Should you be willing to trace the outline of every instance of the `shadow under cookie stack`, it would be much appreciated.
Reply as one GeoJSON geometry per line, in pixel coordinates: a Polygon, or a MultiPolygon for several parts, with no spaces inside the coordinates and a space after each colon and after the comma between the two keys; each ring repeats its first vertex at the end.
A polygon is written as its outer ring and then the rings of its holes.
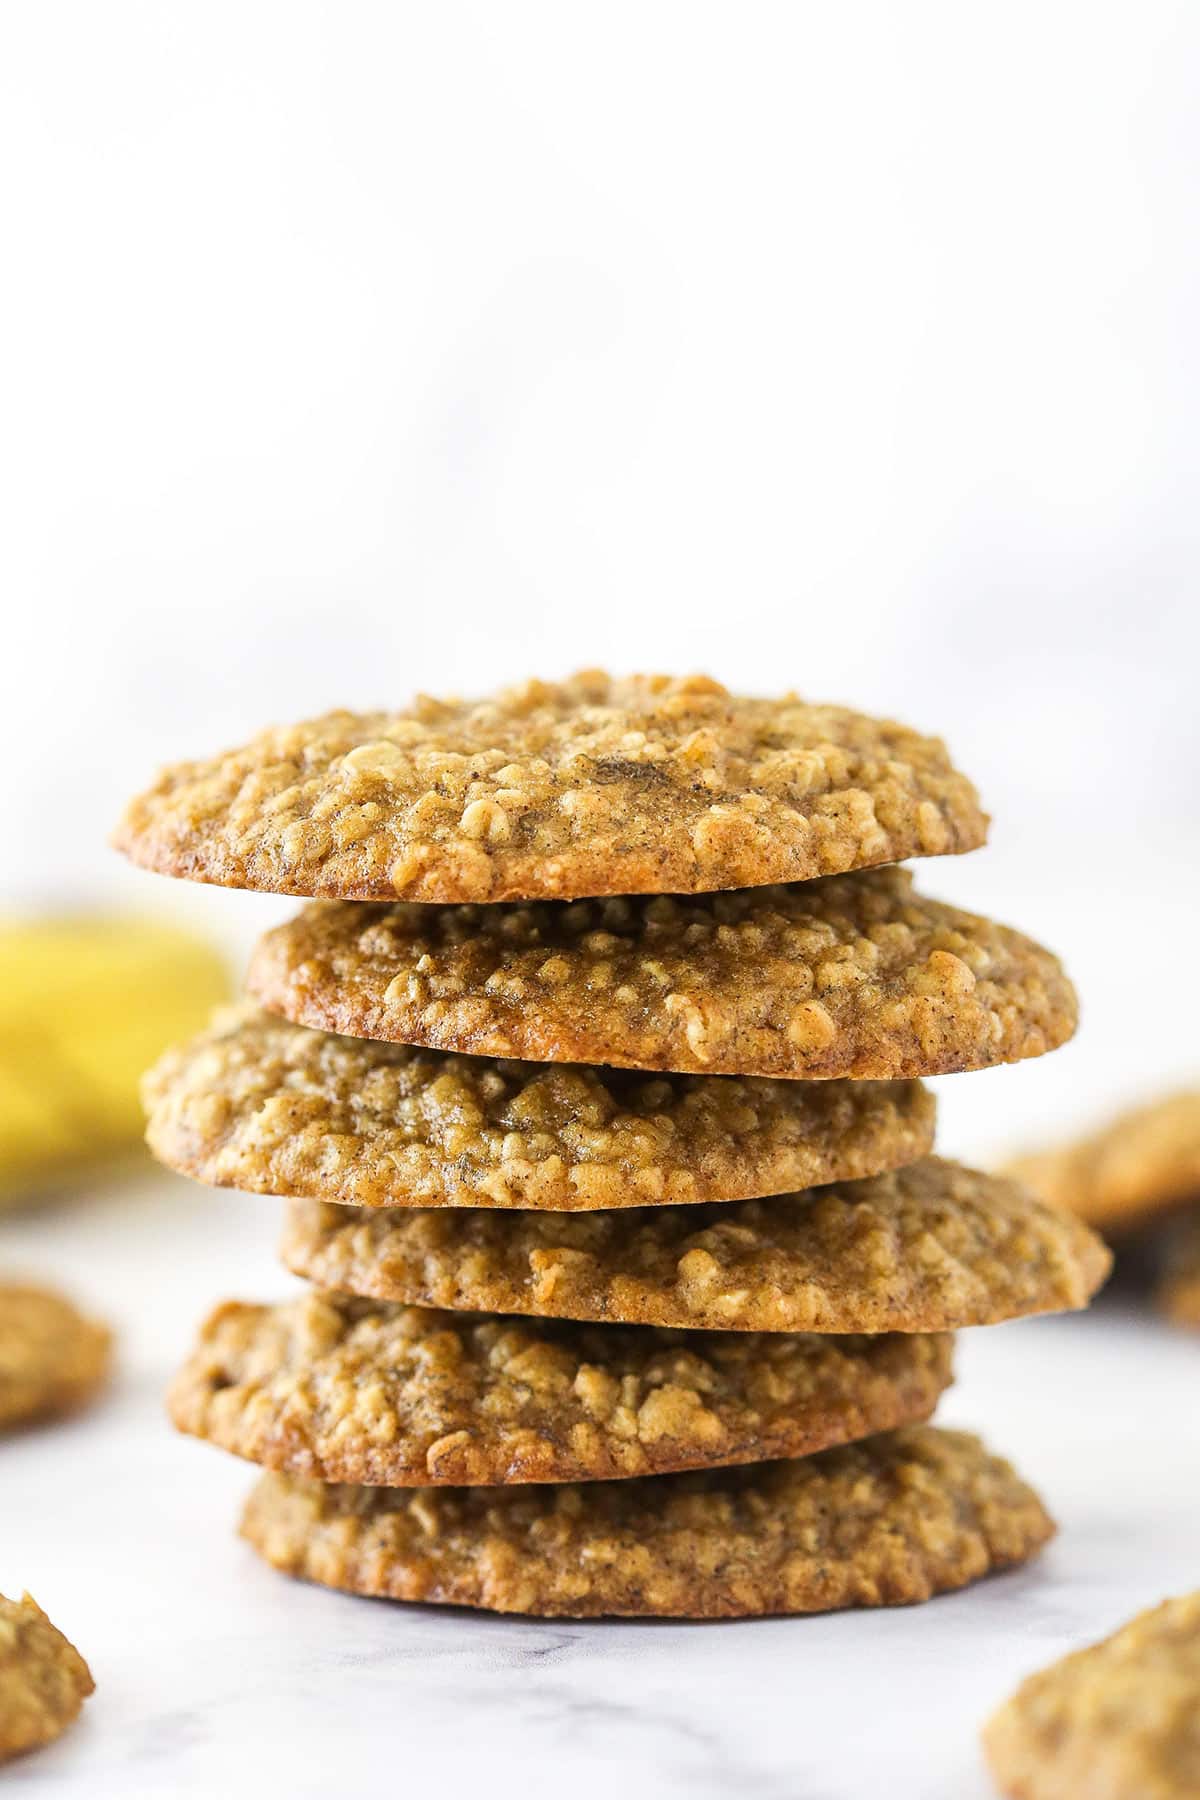
{"type": "Polygon", "coordinates": [[[1082,1222],[1044,1206],[1018,1185],[933,1158],[934,1103],[919,1077],[1013,1061],[1056,1048],[1075,1028],[1075,995],[1054,956],[1018,933],[922,896],[893,862],[982,844],[987,820],[940,742],[836,707],[735,698],[710,680],[587,674],[470,703],[418,700],[408,712],[328,716],[261,735],[238,752],[169,769],[127,812],[116,841],[135,861],[173,876],[318,900],[262,939],[247,977],[250,1001],[162,1060],[146,1081],[150,1143],[162,1162],[206,1183],[288,1198],[283,1258],[313,1289],[276,1306],[227,1303],[210,1317],[170,1396],[177,1426],[266,1468],[244,1512],[243,1534],[277,1568],[350,1592],[549,1616],[733,1617],[919,1601],[1034,1555],[1054,1529],[1036,1494],[974,1437],[927,1424],[949,1379],[955,1329],[1086,1304],[1107,1271],[1107,1252],[1082,1222]]]}

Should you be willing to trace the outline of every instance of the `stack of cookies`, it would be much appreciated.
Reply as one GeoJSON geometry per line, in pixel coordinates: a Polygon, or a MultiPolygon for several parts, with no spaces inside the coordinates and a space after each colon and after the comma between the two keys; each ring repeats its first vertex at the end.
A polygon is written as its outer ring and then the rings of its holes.
{"type": "Polygon", "coordinates": [[[1013,1184],[932,1157],[934,1105],[919,1077],[1036,1056],[1070,1037],[1076,999],[1054,956],[1014,931],[923,897],[896,860],[977,847],[987,821],[940,742],[836,707],[735,698],[709,680],[587,674],[469,704],[422,699],[404,713],[336,714],[260,736],[235,753],[170,769],[128,810],[117,841],[139,863],[177,876],[317,900],[261,942],[248,973],[251,1002],[163,1060],[147,1081],[151,1145],[165,1164],[211,1184],[288,1197],[284,1261],[314,1287],[280,1306],[226,1303],[209,1320],[171,1395],[176,1424],[268,1469],[245,1511],[244,1534],[277,1567],[352,1592],[537,1614],[718,1617],[921,1600],[1034,1554],[1053,1529],[1035,1493],[975,1438],[926,1424],[950,1378],[954,1329],[1085,1304],[1106,1273],[1107,1253],[1088,1228],[1013,1184]]]}

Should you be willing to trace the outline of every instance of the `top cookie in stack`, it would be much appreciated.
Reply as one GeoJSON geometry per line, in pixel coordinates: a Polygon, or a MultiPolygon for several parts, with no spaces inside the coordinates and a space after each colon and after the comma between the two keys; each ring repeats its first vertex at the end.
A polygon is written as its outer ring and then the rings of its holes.
{"type": "Polygon", "coordinates": [[[1072,1034],[1075,995],[1054,956],[1018,933],[921,896],[894,860],[976,848],[988,821],[939,741],[835,707],[734,698],[712,681],[586,674],[472,703],[420,700],[406,713],[341,714],[260,735],[239,752],[170,769],[127,812],[116,841],[139,863],[177,876],[318,899],[259,945],[247,1006],[165,1058],[146,1083],[151,1145],[163,1161],[206,1182],[291,1197],[285,1259],[324,1291],[299,1304],[218,1310],[173,1392],[175,1422],[273,1470],[247,1512],[246,1532],[272,1562],[345,1588],[530,1611],[729,1614],[920,1598],[1032,1553],[1051,1528],[1035,1496],[977,1443],[923,1427],[950,1372],[946,1331],[1086,1303],[1107,1267],[1093,1234],[1013,1185],[932,1158],[933,1104],[918,1077],[1040,1055],[1072,1034]]]}
{"type": "Polygon", "coordinates": [[[953,768],[941,741],[837,707],[734,697],[709,678],[611,677],[588,670],[559,685],[533,681],[480,702],[420,698],[404,712],[335,713],[291,727],[270,729],[223,757],[173,766],[128,809],[115,841],[134,860],[159,872],[224,886],[316,898],[454,903],[700,892],[809,879],[923,855],[971,850],[985,841],[987,822],[971,784],[953,768]]]}

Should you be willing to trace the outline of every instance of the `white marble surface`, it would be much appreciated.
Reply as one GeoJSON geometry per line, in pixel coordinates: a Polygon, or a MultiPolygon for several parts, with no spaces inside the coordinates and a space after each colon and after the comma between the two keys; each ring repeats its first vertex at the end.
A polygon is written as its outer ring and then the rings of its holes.
{"type": "Polygon", "coordinates": [[[272,1261],[275,1203],[204,1192],[162,1176],[57,1214],[0,1223],[0,1264],[62,1279],[120,1325],[121,1374],[113,1395],[87,1418],[8,1441],[0,1449],[0,1591],[29,1588],[89,1656],[99,1685],[82,1723],[56,1747],[5,1772],[4,1793],[110,1800],[437,1791],[449,1795],[757,1795],[763,1800],[973,1800],[990,1792],[977,1752],[977,1724],[1020,1674],[1162,1595],[1200,1582],[1200,1428],[1195,1407],[1200,1344],[1109,1306],[1084,1319],[1034,1322],[966,1335],[946,1419],[979,1426],[1041,1486],[1063,1528],[1038,1565],[920,1608],[873,1614],[717,1625],[539,1624],[355,1600],[292,1583],[264,1567],[232,1531],[250,1468],[173,1435],[162,1417],[161,1392],[198,1316],[219,1294],[280,1294],[290,1283],[272,1261]]]}

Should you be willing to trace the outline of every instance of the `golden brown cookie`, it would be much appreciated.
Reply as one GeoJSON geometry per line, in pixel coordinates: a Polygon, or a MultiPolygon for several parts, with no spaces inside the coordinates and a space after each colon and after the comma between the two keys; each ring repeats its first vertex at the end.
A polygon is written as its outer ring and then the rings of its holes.
{"type": "Polygon", "coordinates": [[[87,1403],[108,1378],[111,1359],[111,1335],[106,1327],[83,1317],[67,1299],[52,1291],[29,1286],[0,1284],[0,1430],[35,1420],[68,1413],[87,1403]]]}
{"type": "Polygon", "coordinates": [[[19,1602],[0,1596],[0,1763],[54,1741],[79,1714],[83,1700],[95,1690],[87,1664],[71,1643],[59,1632],[27,1593],[19,1602]]]}
{"type": "Polygon", "coordinates": [[[1199,1592],[1163,1603],[1137,1616],[1109,1638],[1069,1656],[1028,1678],[985,1727],[983,1744],[1001,1791],[1015,1800],[1194,1800],[1200,1792],[1200,1596],[1199,1592]]]}
{"type": "Polygon", "coordinates": [[[1109,1271],[1110,1253],[1082,1222],[1042,1204],[1016,1184],[931,1157],[899,1172],[785,1196],[699,1208],[655,1207],[636,1212],[569,1214],[452,1211],[372,1212],[300,1201],[289,1204],[282,1255],[290,1268],[321,1286],[380,1299],[477,1311],[735,1331],[929,1332],[1084,1306],[1109,1271]]]}
{"type": "Polygon", "coordinates": [[[273,1469],[326,1481],[408,1486],[584,1481],[797,1456],[929,1416],[951,1377],[952,1340],[946,1336],[831,1337],[658,1331],[651,1328],[485,1318],[314,1293],[274,1307],[227,1303],[212,1315],[170,1393],[170,1416],[181,1429],[273,1469]]]}
{"type": "Polygon", "coordinates": [[[1173,1222],[1163,1246],[1161,1271],[1156,1292],[1156,1301],[1161,1311],[1175,1324],[1192,1329],[1200,1329],[1200,1208],[1173,1222]]]}
{"type": "Polygon", "coordinates": [[[405,712],[334,713],[294,726],[267,730],[234,752],[169,768],[127,810],[113,841],[135,861],[164,873],[228,886],[315,897],[459,902],[643,892],[692,892],[811,877],[910,857],[970,850],[985,841],[987,822],[971,784],[952,767],[943,744],[893,722],[800,701],[736,698],[710,679],[637,676],[622,681],[588,670],[559,685],[533,681],[475,702],[420,698],[405,712]]]}
{"type": "Polygon", "coordinates": [[[788,888],[771,887],[685,899],[667,897],[483,907],[314,905],[263,938],[250,965],[249,988],[269,1009],[311,1027],[468,1053],[691,1072],[803,1078],[895,1078],[979,1068],[1041,1054],[1071,1037],[1078,1013],[1074,991],[1054,956],[1018,933],[913,893],[908,872],[889,868],[788,888]]]}
{"type": "Polygon", "coordinates": [[[289,1573],[356,1593],[544,1616],[727,1617],[813,1612],[920,1602],[1032,1557],[1055,1529],[1036,1495],[1009,1466],[967,1435],[919,1425],[801,1459],[700,1474],[503,1490],[337,1487],[268,1474],[250,1495],[242,1532],[270,1563],[289,1573]]]}
{"type": "Polygon", "coordinates": [[[1193,1200],[1200,1201],[1200,1090],[1188,1090],[1120,1115],[1095,1133],[1060,1148],[1018,1159],[1010,1170],[1052,1202],[1074,1212],[1105,1233],[1117,1234],[1193,1200]]]}
{"type": "Polygon", "coordinates": [[[166,1165],[211,1185],[373,1206],[469,1206],[574,1210],[729,1200],[868,1175],[913,1161],[933,1147],[933,1097],[916,1082],[811,1083],[682,1075],[648,1075],[610,1068],[470,1058],[312,1031],[251,1009],[220,1014],[210,1031],[164,1057],[143,1084],[150,1146],[166,1165]]]}

